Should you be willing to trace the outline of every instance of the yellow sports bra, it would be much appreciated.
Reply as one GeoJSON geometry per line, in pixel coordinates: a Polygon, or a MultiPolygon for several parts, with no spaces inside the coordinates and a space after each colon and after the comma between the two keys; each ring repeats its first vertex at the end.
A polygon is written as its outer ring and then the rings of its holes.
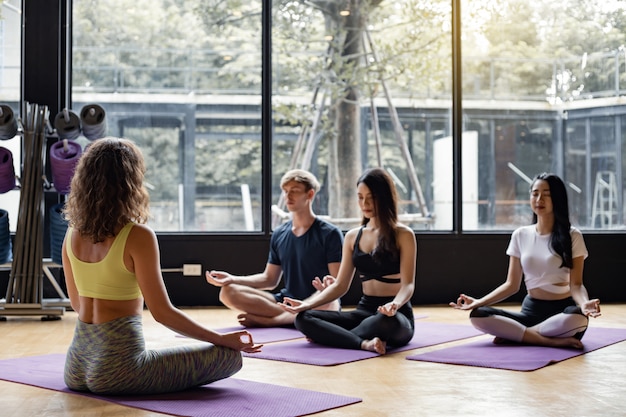
{"type": "Polygon", "coordinates": [[[134,224],[131,222],[124,226],[115,238],[107,254],[101,261],[92,263],[79,260],[73,253],[71,239],[73,231],[69,230],[67,236],[66,249],[79,295],[87,297],[111,300],[131,300],[141,297],[141,292],[134,273],[128,271],[124,263],[124,251],[128,235],[134,224]]]}

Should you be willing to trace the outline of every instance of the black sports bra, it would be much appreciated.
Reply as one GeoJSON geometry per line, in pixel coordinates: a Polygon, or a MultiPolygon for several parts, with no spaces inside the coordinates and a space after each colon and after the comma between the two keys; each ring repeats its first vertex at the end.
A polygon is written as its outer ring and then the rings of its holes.
{"type": "Polygon", "coordinates": [[[385,278],[386,275],[392,275],[400,272],[400,262],[398,258],[394,258],[391,254],[385,254],[380,262],[374,259],[370,253],[363,252],[359,247],[360,238],[362,234],[363,226],[359,230],[358,234],[355,240],[354,248],[352,256],[353,263],[356,268],[360,278],[362,281],[375,280],[385,283],[401,283],[401,278],[385,278]]]}

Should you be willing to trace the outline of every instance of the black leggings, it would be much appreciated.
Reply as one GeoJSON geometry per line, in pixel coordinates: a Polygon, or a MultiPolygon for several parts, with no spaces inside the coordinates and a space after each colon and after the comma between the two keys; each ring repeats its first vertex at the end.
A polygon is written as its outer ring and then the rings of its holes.
{"type": "Polygon", "coordinates": [[[363,295],[355,310],[345,312],[318,310],[308,310],[300,313],[296,316],[295,327],[311,340],[319,344],[348,349],[361,349],[361,343],[365,340],[370,340],[377,336],[390,347],[399,347],[408,344],[414,335],[414,317],[411,304],[407,303],[399,308],[395,316],[389,317],[377,312],[378,307],[392,301],[394,297],[375,297],[363,295]]]}

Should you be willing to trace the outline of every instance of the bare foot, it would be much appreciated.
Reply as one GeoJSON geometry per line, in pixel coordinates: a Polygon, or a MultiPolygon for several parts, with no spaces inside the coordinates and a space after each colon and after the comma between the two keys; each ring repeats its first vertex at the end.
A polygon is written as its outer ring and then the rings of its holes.
{"type": "Polygon", "coordinates": [[[578,339],[574,337],[547,337],[539,334],[531,329],[527,329],[524,334],[522,341],[527,344],[536,345],[546,346],[551,347],[557,347],[579,349],[583,349],[583,343],[578,339]]]}
{"type": "Polygon", "coordinates": [[[583,349],[584,347],[583,343],[579,340],[573,337],[569,337],[563,338],[556,337],[548,339],[550,340],[549,344],[545,344],[548,346],[555,347],[560,347],[578,349],[583,349]]]}
{"type": "Polygon", "coordinates": [[[292,325],[295,319],[295,315],[287,312],[285,312],[273,317],[269,317],[257,315],[250,313],[242,313],[237,316],[237,318],[240,324],[245,327],[276,327],[292,325]]]}
{"type": "Polygon", "coordinates": [[[382,355],[386,353],[386,343],[379,338],[376,337],[370,340],[364,340],[361,345],[361,349],[377,353],[382,355]]]}

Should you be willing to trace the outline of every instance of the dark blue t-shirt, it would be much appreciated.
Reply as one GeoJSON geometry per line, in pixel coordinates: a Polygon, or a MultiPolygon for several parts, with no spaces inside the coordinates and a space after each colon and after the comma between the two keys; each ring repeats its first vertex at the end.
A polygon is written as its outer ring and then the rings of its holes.
{"type": "Polygon", "coordinates": [[[284,287],[281,291],[284,296],[299,299],[305,299],[315,292],[311,282],[316,277],[322,278],[329,273],[328,264],[341,261],[343,234],[337,227],[323,220],[317,218],[305,234],[299,237],[292,234],[292,221],[285,222],[275,229],[271,237],[268,263],[280,266],[282,270],[284,282],[284,287]]]}

